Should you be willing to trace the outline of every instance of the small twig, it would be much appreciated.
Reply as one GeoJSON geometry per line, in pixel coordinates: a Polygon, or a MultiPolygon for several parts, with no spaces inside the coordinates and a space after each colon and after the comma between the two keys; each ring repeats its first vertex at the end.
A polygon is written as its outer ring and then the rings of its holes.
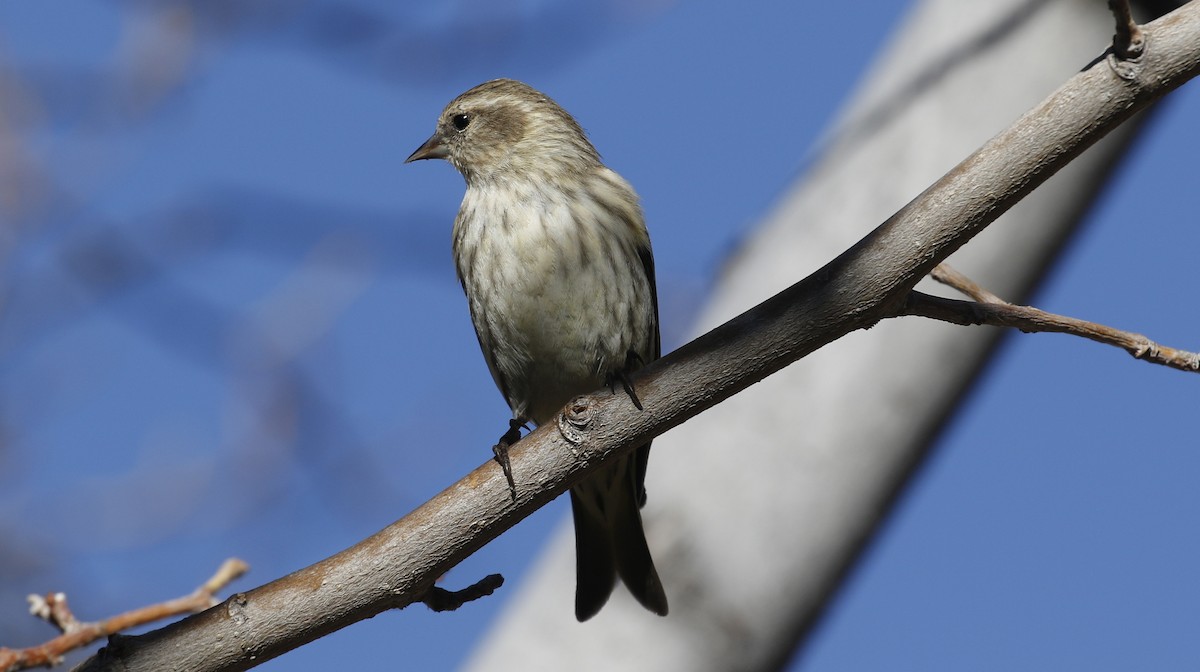
{"type": "Polygon", "coordinates": [[[64,633],[70,633],[78,629],[82,625],[74,616],[69,609],[65,593],[59,592],[48,594],[44,596],[33,594],[26,597],[30,605],[29,611],[33,615],[46,621],[64,633]]]}
{"type": "Polygon", "coordinates": [[[243,575],[249,570],[249,564],[237,558],[230,558],[225,561],[214,575],[197,590],[198,593],[203,592],[208,594],[210,598],[227,585],[243,575]]]}
{"type": "Polygon", "coordinates": [[[980,303],[1007,303],[997,296],[979,285],[968,277],[947,264],[941,263],[929,274],[932,279],[953,288],[980,303]]]}
{"type": "Polygon", "coordinates": [[[1135,358],[1189,372],[1200,372],[1200,354],[1163,346],[1142,335],[1082,320],[1049,313],[1036,308],[1016,305],[1003,301],[946,264],[940,264],[931,274],[932,278],[962,292],[976,300],[972,302],[938,297],[915,291],[910,292],[902,314],[922,316],[962,325],[984,324],[1016,328],[1026,332],[1064,333],[1123,348],[1135,358]]]}
{"type": "Polygon", "coordinates": [[[87,645],[96,640],[141,625],[172,616],[201,611],[216,604],[214,594],[249,570],[249,565],[238,559],[227,559],[213,576],[190,595],[133,610],[96,622],[81,622],[71,613],[64,593],[52,593],[45,596],[31,595],[29,599],[32,614],[50,623],[64,634],[39,645],[23,649],[0,648],[0,672],[11,672],[39,667],[51,667],[61,663],[65,653],[87,645]]]}
{"type": "Polygon", "coordinates": [[[501,574],[491,574],[472,585],[457,591],[451,591],[435,586],[431,588],[421,600],[427,607],[436,612],[452,611],[456,610],[464,604],[490,595],[503,585],[504,580],[501,574]]]}
{"type": "Polygon", "coordinates": [[[1144,52],[1144,34],[1133,18],[1129,0],[1109,0],[1108,5],[1116,20],[1116,28],[1113,40],[1113,50],[1116,55],[1123,60],[1136,59],[1144,52]]]}

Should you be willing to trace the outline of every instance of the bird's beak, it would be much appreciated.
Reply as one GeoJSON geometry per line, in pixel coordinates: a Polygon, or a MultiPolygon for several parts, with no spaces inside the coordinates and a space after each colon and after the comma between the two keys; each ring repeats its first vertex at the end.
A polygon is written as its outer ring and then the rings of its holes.
{"type": "Polygon", "coordinates": [[[442,143],[440,133],[435,133],[423,144],[406,159],[405,163],[411,162],[424,159],[444,159],[448,156],[448,152],[446,148],[442,143]]]}

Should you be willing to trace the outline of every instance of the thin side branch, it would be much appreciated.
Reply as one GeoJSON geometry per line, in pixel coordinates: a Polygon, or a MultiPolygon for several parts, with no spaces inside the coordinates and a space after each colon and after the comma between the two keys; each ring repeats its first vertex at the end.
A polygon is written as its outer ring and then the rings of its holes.
{"type": "Polygon", "coordinates": [[[981,303],[1008,303],[976,283],[967,276],[945,263],[941,263],[930,272],[930,277],[936,281],[946,285],[981,303]]]}
{"type": "Polygon", "coordinates": [[[1140,334],[1125,331],[1083,320],[1054,314],[1035,308],[1012,304],[998,298],[946,264],[941,264],[931,273],[931,277],[966,294],[976,300],[972,302],[933,296],[915,290],[910,293],[902,314],[926,317],[963,325],[987,325],[1016,328],[1029,333],[1042,332],[1071,334],[1097,342],[1122,348],[1137,359],[1189,372],[1200,372],[1200,353],[1189,352],[1161,345],[1140,334]]]}
{"type": "Polygon", "coordinates": [[[1115,17],[1116,27],[1113,42],[1113,50],[1116,55],[1123,60],[1136,59],[1144,52],[1144,34],[1133,18],[1129,0],[1109,0],[1108,5],[1115,17]]]}
{"type": "Polygon", "coordinates": [[[214,594],[249,570],[249,565],[235,557],[225,561],[214,575],[189,595],[127,612],[97,622],[81,622],[70,612],[65,593],[52,593],[45,596],[29,595],[30,612],[59,629],[63,634],[40,645],[23,649],[0,648],[0,672],[12,672],[61,664],[66,653],[85,646],[103,637],[107,637],[128,629],[173,616],[198,612],[216,605],[214,594]]]}

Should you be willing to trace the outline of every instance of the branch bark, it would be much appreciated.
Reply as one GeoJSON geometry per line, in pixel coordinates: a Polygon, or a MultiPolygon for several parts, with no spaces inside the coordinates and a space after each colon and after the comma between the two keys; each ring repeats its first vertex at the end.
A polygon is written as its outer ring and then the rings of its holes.
{"type": "Polygon", "coordinates": [[[1115,126],[1200,72],[1200,2],[1194,2],[1144,27],[1149,47],[1137,63],[1125,62],[1120,77],[1102,57],[989,142],[857,244],[808,278],[645,368],[633,378],[646,411],[635,411],[624,395],[596,394],[577,398],[566,409],[558,426],[543,426],[512,448],[511,458],[519,496],[512,503],[503,476],[492,462],[485,464],[400,521],[340,554],[161,630],[111,644],[79,669],[155,670],[160,669],[221,670],[246,669],[322,635],[388,609],[405,606],[427,595],[435,578],[579,480],[599,464],[679,424],[828,343],[900,311],[911,288],[938,263],[1115,126]]]}

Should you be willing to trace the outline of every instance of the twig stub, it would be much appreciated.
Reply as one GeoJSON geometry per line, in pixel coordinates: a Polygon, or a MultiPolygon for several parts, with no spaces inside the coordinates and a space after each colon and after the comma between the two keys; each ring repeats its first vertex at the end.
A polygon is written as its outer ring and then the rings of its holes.
{"type": "Polygon", "coordinates": [[[586,433],[593,419],[592,409],[587,396],[579,396],[572,400],[568,406],[560,415],[557,424],[560,433],[573,447],[583,442],[586,433]]]}
{"type": "Polygon", "coordinates": [[[463,589],[456,591],[450,591],[434,585],[421,600],[431,611],[440,612],[456,610],[466,603],[491,595],[504,584],[504,577],[499,574],[492,574],[463,589]]]}

